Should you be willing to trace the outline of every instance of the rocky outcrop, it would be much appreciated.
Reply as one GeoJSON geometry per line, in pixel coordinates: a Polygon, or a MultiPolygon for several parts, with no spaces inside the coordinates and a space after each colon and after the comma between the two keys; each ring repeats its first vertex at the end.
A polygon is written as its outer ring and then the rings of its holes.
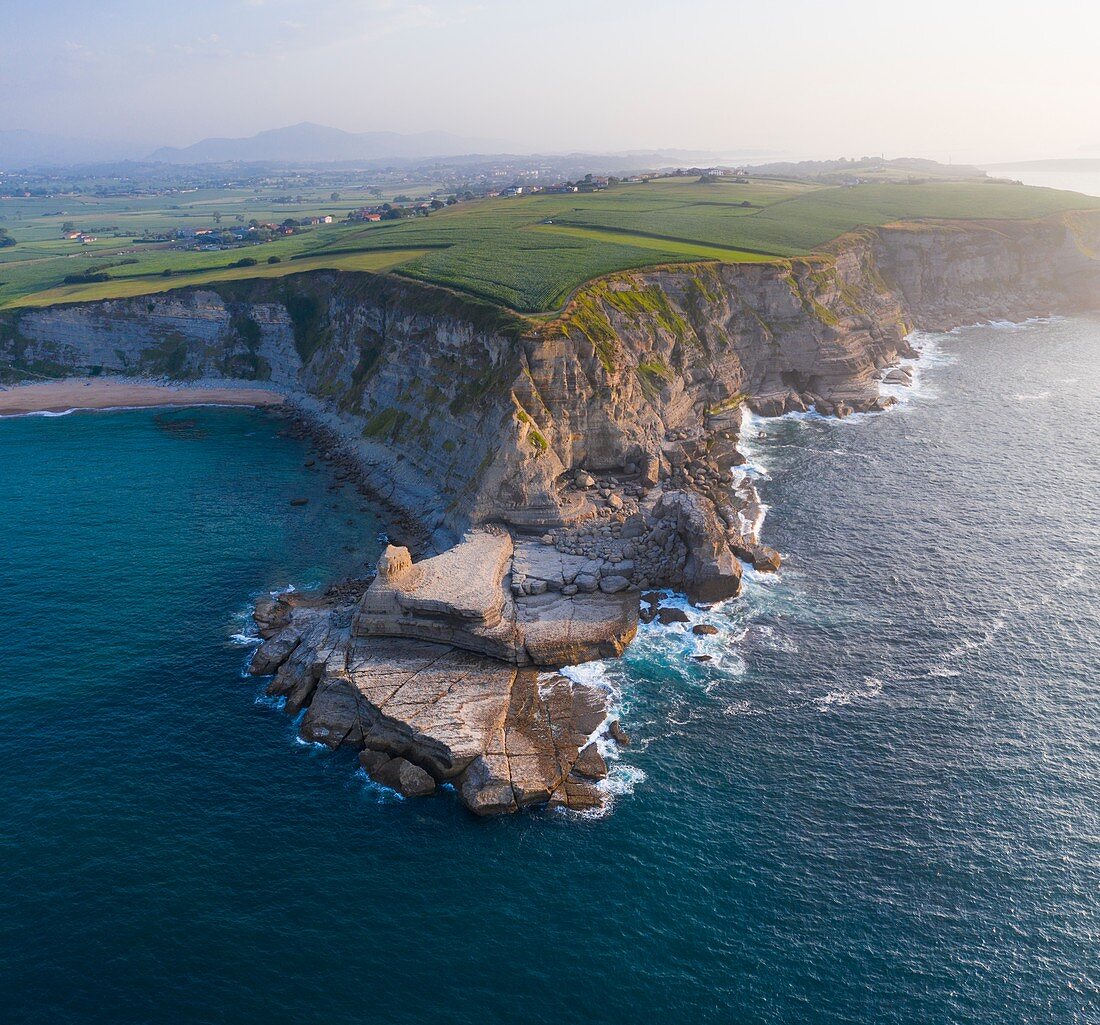
{"type": "MultiPolygon", "coordinates": [[[[514,586],[520,571],[516,570],[512,537],[501,528],[470,531],[456,546],[439,555],[413,565],[406,550],[388,547],[380,562],[378,575],[365,593],[351,629],[358,637],[402,637],[446,644],[516,665],[554,667],[620,655],[637,631],[638,601],[625,578],[620,586],[609,587],[605,578],[602,593],[580,593],[575,587],[564,593],[566,570],[562,570],[561,586],[532,586],[537,577],[525,576],[528,586],[514,586]]],[[[523,574],[534,574],[537,561],[529,549],[521,562],[523,574]]],[[[548,561],[560,565],[561,556],[556,553],[548,561]]],[[[570,579],[576,579],[580,570],[574,566],[570,579]]]]}
{"type": "Polygon", "coordinates": [[[334,748],[349,746],[361,750],[360,762],[372,778],[406,796],[424,796],[442,782],[452,782],[463,803],[477,814],[499,814],[541,803],[580,810],[601,807],[605,793],[595,785],[607,770],[593,744],[609,716],[609,694],[598,688],[577,686],[559,673],[544,674],[451,646],[403,637],[360,636],[348,628],[366,599],[329,601],[287,596],[257,608],[257,622],[265,639],[252,658],[252,673],[273,676],[267,692],[286,699],[288,712],[308,708],[299,728],[304,739],[334,748]]]}
{"type": "Polygon", "coordinates": [[[424,527],[436,556],[414,563],[405,548],[390,548],[361,601],[317,605],[288,600],[262,604],[256,615],[266,639],[251,664],[293,713],[306,709],[302,735],[334,747],[347,744],[386,756],[368,769],[410,794],[433,782],[453,781],[465,804],[479,812],[511,810],[538,802],[580,807],[592,802],[593,736],[607,704],[548,669],[621,653],[637,626],[639,589],[671,586],[706,604],[737,594],[743,560],[764,571],[778,568],[781,558],[759,538],[763,509],[737,449],[745,408],[767,416],[807,408],[834,415],[887,408],[879,384],[900,359],[913,354],[906,337],[911,329],[1095,307],[1100,295],[1100,214],[1069,214],[1041,221],[903,224],[851,233],[813,257],[764,263],[679,265],[611,275],[585,285],[558,318],[535,322],[440,289],[388,276],[323,272],[197,288],[135,299],[19,311],[0,318],[0,359],[38,372],[117,372],[186,380],[210,377],[270,382],[341,444],[379,497],[424,527]]]}

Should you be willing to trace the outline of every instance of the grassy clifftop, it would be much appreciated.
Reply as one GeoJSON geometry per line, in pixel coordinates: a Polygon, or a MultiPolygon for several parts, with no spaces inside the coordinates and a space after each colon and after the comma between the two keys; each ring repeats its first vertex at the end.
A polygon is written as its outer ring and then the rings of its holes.
{"type": "Polygon", "coordinates": [[[374,224],[338,225],[307,236],[255,248],[260,259],[286,250],[279,263],[239,268],[229,266],[240,252],[181,253],[158,249],[127,250],[127,256],[102,246],[84,260],[47,256],[32,248],[16,246],[0,257],[0,306],[23,306],[141,295],[177,287],[253,277],[275,277],[310,269],[365,270],[394,274],[445,286],[519,312],[537,314],[559,309],[576,288],[605,274],[663,264],[706,260],[730,263],[773,261],[810,254],[851,230],[897,222],[1031,219],[1077,210],[1100,210],[1100,200],[1075,193],[982,181],[834,186],[762,178],[701,181],[694,178],[666,178],[643,183],[623,183],[596,193],[541,194],[462,203],[426,217],[374,224]],[[102,267],[108,280],[65,285],[62,278],[90,262],[102,267]]]}

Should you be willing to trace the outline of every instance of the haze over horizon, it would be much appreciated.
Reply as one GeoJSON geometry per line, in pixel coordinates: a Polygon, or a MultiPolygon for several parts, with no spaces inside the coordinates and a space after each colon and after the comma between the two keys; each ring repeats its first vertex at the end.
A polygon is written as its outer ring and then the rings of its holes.
{"type": "Polygon", "coordinates": [[[992,20],[983,5],[934,2],[892,10],[863,0],[846,0],[824,7],[797,0],[780,10],[706,0],[682,3],[675,13],[650,0],[630,6],[560,0],[551,5],[388,0],[198,0],[186,7],[152,10],[137,0],[104,0],[96,5],[60,0],[47,5],[10,0],[0,10],[0,128],[123,141],[136,147],[186,146],[208,137],[240,137],[306,120],[351,131],[442,132],[511,142],[521,152],[677,149],[767,153],[798,158],[887,153],[977,163],[1023,159],[1100,156],[1095,120],[1100,88],[1090,70],[1100,13],[1057,0],[1043,8],[1043,30],[1060,38],[1057,51],[1037,45],[1034,5],[1003,3],[992,20]]]}

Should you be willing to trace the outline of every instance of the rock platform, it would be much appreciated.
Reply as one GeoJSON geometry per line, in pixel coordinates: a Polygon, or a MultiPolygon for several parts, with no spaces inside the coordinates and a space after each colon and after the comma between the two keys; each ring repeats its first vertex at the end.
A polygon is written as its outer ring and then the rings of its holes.
{"type": "Polygon", "coordinates": [[[373,777],[410,797],[431,792],[437,783],[452,782],[464,806],[479,815],[508,813],[537,804],[585,810],[601,807],[605,796],[597,784],[608,772],[598,747],[612,711],[609,691],[577,684],[549,668],[620,654],[638,628],[637,592],[564,594],[558,589],[516,597],[511,590],[515,546],[507,532],[477,530],[446,553],[414,564],[406,549],[389,546],[379,561],[378,574],[360,597],[338,595],[335,600],[286,595],[258,604],[255,617],[264,640],[253,656],[251,671],[257,675],[274,674],[267,693],[283,698],[291,715],[307,709],[299,728],[303,739],[333,748],[348,746],[361,750],[364,767],[373,777]]]}

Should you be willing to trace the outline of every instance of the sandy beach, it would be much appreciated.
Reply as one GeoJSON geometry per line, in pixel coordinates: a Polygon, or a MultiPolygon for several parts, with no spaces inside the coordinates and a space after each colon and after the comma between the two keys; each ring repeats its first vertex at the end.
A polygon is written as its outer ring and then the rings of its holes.
{"type": "Polygon", "coordinates": [[[65,380],[19,385],[0,390],[0,416],[44,412],[60,413],[77,409],[211,405],[275,406],[283,403],[283,396],[277,392],[260,388],[168,385],[100,378],[74,378],[65,380]]]}

